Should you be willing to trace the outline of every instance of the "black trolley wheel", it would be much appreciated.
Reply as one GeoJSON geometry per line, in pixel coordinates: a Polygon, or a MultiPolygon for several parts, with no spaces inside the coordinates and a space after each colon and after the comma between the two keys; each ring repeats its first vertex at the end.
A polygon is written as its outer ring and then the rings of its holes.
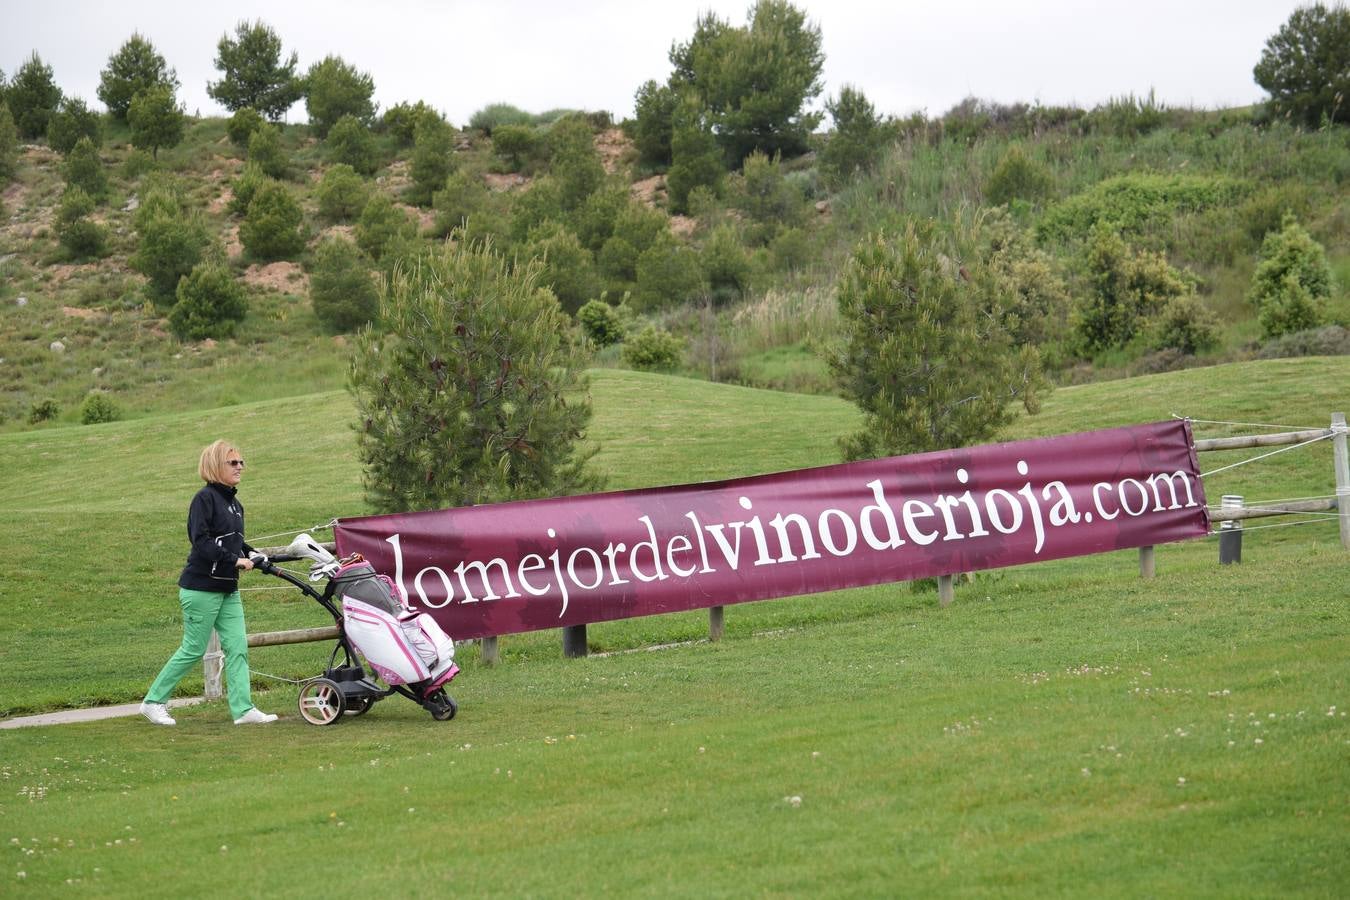
{"type": "Polygon", "coordinates": [[[332,725],[341,719],[346,706],[340,685],[331,679],[321,677],[308,680],[301,686],[298,699],[298,707],[301,717],[310,724],[321,726],[332,725]]]}
{"type": "Polygon", "coordinates": [[[374,702],[373,698],[369,697],[355,697],[346,700],[345,705],[344,714],[350,716],[359,716],[369,711],[374,702]]]}
{"type": "Polygon", "coordinates": [[[439,688],[428,696],[424,704],[435,720],[440,721],[448,721],[454,718],[458,710],[456,702],[446,694],[443,688],[439,688]]]}

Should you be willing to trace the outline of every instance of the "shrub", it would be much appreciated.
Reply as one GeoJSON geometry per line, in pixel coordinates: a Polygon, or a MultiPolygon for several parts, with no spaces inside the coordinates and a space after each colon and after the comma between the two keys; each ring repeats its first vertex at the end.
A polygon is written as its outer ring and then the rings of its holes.
{"type": "Polygon", "coordinates": [[[180,279],[190,273],[202,259],[209,242],[207,230],[197,214],[185,214],[176,210],[172,212],[161,211],[138,223],[139,240],[136,251],[129,260],[129,264],[148,278],[147,292],[157,308],[164,310],[169,308],[176,299],[176,289],[180,279]]]}
{"type": "Polygon", "coordinates": [[[63,195],[56,218],[56,230],[59,241],[75,258],[103,256],[107,238],[107,230],[87,217],[96,208],[93,201],[80,187],[69,187],[63,195]]]}
{"type": "Polygon", "coordinates": [[[561,221],[563,217],[560,188],[556,180],[549,176],[538,179],[526,190],[518,195],[511,207],[511,237],[514,242],[522,242],[528,240],[530,233],[548,221],[561,221]]]}
{"type": "Polygon", "coordinates": [[[17,70],[5,92],[5,99],[13,116],[20,136],[27,139],[37,139],[45,134],[49,120],[59,107],[63,94],[55,82],[51,67],[43,63],[35,50],[27,61],[17,70]]]}
{"type": "Polygon", "coordinates": [[[779,160],[757,152],[745,158],[741,176],[730,196],[731,205],[743,210],[755,223],[790,226],[802,222],[805,212],[804,199],[795,184],[786,180],[779,160]]]}
{"type": "Polygon", "coordinates": [[[382,117],[380,127],[396,139],[401,146],[411,146],[414,142],[416,125],[424,118],[431,118],[444,123],[444,116],[421,100],[414,104],[402,102],[387,109],[382,117]]]}
{"type": "Polygon", "coordinates": [[[102,118],[99,114],[88,109],[84,101],[78,98],[65,98],[58,110],[50,118],[47,129],[47,139],[50,147],[63,155],[71,151],[80,137],[88,137],[97,149],[103,144],[103,131],[102,118]]]}
{"type": "Polygon", "coordinates": [[[1131,174],[1106,179],[1052,207],[1046,212],[1038,226],[1038,236],[1041,240],[1074,242],[1089,234],[1099,222],[1109,223],[1122,235],[1137,236],[1154,232],[1170,225],[1178,214],[1200,212],[1214,207],[1231,205],[1246,195],[1251,187],[1245,182],[1221,176],[1131,174]]]}
{"type": "Polygon", "coordinates": [[[635,369],[643,371],[671,371],[679,365],[683,348],[682,342],[676,337],[664,330],[649,324],[641,331],[624,342],[621,352],[621,357],[625,363],[635,369]]]}
{"type": "Polygon", "coordinates": [[[901,235],[869,237],[857,247],[838,282],[837,293],[844,340],[828,362],[845,397],[858,405],[864,415],[863,429],[839,442],[845,459],[861,459],[966,446],[988,439],[1015,416],[1014,401],[1035,413],[1044,384],[1037,353],[1030,346],[1017,347],[1008,328],[1012,300],[1010,287],[979,250],[980,236],[956,221],[950,234],[941,234],[931,222],[907,225],[901,235]]]}
{"type": "Polygon", "coordinates": [[[128,113],[132,143],[140,149],[150,148],[155,159],[160,146],[173,147],[181,141],[185,130],[185,114],[175,98],[173,87],[167,84],[157,84],[136,95],[132,100],[128,113]]]}
{"type": "Polygon", "coordinates": [[[1133,138],[1147,134],[1164,124],[1166,109],[1156,101],[1153,91],[1145,98],[1137,98],[1132,94],[1112,99],[1090,111],[1086,117],[1088,128],[1122,138],[1133,138]]]}
{"type": "Polygon", "coordinates": [[[350,332],[372,321],[378,314],[379,297],[367,256],[349,240],[339,237],[331,237],[324,240],[317,249],[310,281],[310,297],[316,316],[325,328],[336,333],[350,332]]]}
{"type": "Polygon", "coordinates": [[[435,192],[444,186],[448,177],[455,168],[453,131],[442,120],[423,117],[417,124],[410,169],[412,183],[406,193],[407,202],[417,206],[428,206],[432,204],[435,192]]]}
{"type": "Polygon", "coordinates": [[[768,246],[773,266],[780,271],[791,272],[803,269],[810,265],[815,254],[815,249],[807,232],[799,228],[787,228],[779,231],[768,246]]]}
{"type": "Polygon", "coordinates": [[[552,294],[539,286],[540,268],[530,261],[513,266],[489,246],[462,243],[442,245],[415,264],[395,270],[381,306],[381,331],[364,330],[357,340],[349,382],[357,408],[358,454],[364,466],[368,501],[375,510],[391,512],[598,491],[602,481],[588,470],[589,452],[581,443],[592,414],[585,371],[590,352],[583,337],[562,312],[552,294]]]}
{"type": "Polygon", "coordinates": [[[631,283],[636,281],[639,250],[626,238],[617,234],[608,239],[602,247],[597,259],[598,268],[604,277],[620,283],[631,283]]]}
{"type": "Polygon", "coordinates": [[[97,150],[87,137],[81,137],[67,156],[64,167],[64,175],[67,186],[80,188],[96,202],[101,202],[108,195],[109,187],[107,176],[97,150]]]}
{"type": "Polygon", "coordinates": [[[704,277],[713,302],[720,305],[727,304],[740,299],[748,289],[752,274],[752,265],[750,255],[742,244],[734,227],[729,224],[723,224],[716,227],[704,242],[699,255],[704,277]]]}
{"type": "Polygon", "coordinates": [[[579,115],[568,115],[558,120],[548,132],[547,138],[550,150],[550,171],[559,185],[561,205],[564,211],[569,212],[577,209],[599,188],[605,177],[603,166],[595,149],[592,131],[586,119],[579,115]]]}
{"type": "Polygon", "coordinates": [[[336,122],[328,133],[327,142],[330,160],[335,163],[345,163],[362,174],[373,174],[379,166],[379,156],[374,137],[367,126],[350,114],[344,116],[336,122]]]}
{"type": "Polygon", "coordinates": [[[1275,115],[1287,117],[1312,129],[1325,123],[1350,122],[1350,10],[1338,3],[1329,7],[1321,1],[1296,9],[1276,34],[1269,38],[1253,72],[1256,82],[1271,95],[1270,108],[1275,115]]]}
{"type": "Polygon", "coordinates": [[[266,121],[260,113],[251,107],[246,106],[236,110],[227,122],[226,128],[227,134],[232,143],[242,152],[247,152],[250,140],[254,132],[266,127],[266,121]]]}
{"type": "Polygon", "coordinates": [[[81,424],[87,425],[100,424],[118,421],[122,416],[120,408],[106,393],[95,392],[89,394],[82,403],[80,413],[81,424]]]}
{"type": "Polygon", "coordinates": [[[597,347],[603,348],[620,342],[623,338],[623,325],[621,316],[615,308],[605,301],[596,299],[588,301],[577,312],[577,319],[586,334],[597,347]]]}
{"type": "Polygon", "coordinates": [[[677,214],[687,212],[689,193],[698,186],[705,186],[718,195],[725,172],[716,139],[711,129],[696,110],[686,104],[677,109],[672,132],[672,163],[665,178],[670,211],[677,214]]]}
{"type": "Polygon", "coordinates": [[[247,161],[270,177],[280,179],[287,177],[290,166],[290,159],[281,144],[281,137],[279,127],[271,125],[265,125],[253,132],[250,136],[248,142],[247,161]]]}
{"type": "Polygon", "coordinates": [[[834,185],[841,185],[859,173],[870,171],[875,165],[884,147],[894,137],[894,129],[883,122],[861,90],[845,85],[841,90],[838,98],[827,100],[825,107],[834,122],[834,129],[819,154],[819,167],[834,185]]]}
{"type": "Polygon", "coordinates": [[[299,229],[303,216],[301,208],[287,188],[278,182],[268,182],[260,187],[249,204],[248,212],[240,226],[239,239],[250,256],[263,260],[276,260],[291,257],[304,249],[305,240],[299,229]]]}
{"type": "Polygon", "coordinates": [[[30,426],[55,419],[60,414],[60,406],[54,399],[48,398],[40,401],[34,401],[30,406],[27,420],[30,426]]]}
{"type": "Polygon", "coordinates": [[[501,162],[503,170],[507,172],[519,172],[532,168],[542,155],[541,150],[546,147],[537,139],[533,128],[525,125],[499,125],[492,132],[492,142],[494,157],[501,162]]]}
{"type": "Polygon", "coordinates": [[[697,255],[693,250],[669,237],[656,241],[639,255],[636,265],[637,298],[645,309],[660,309],[684,303],[697,298],[705,288],[702,269],[697,255]]]}
{"type": "Polygon", "coordinates": [[[351,116],[366,127],[374,119],[375,107],[372,98],[374,90],[373,78],[367,73],[361,72],[337,56],[330,55],[311,66],[305,78],[306,106],[312,128],[320,138],[325,138],[333,127],[345,116],[351,116]]]}
{"type": "Polygon", "coordinates": [[[1153,351],[1172,349],[1188,355],[1193,355],[1213,349],[1219,345],[1218,319],[1203,304],[1193,292],[1168,298],[1160,310],[1151,317],[1145,326],[1146,346],[1153,351]]]}
{"type": "Polygon", "coordinates": [[[357,243],[372,259],[380,260],[391,244],[403,239],[412,238],[416,233],[416,225],[403,210],[395,206],[387,196],[377,192],[368,201],[354,229],[357,243]]]}
{"type": "Polygon", "coordinates": [[[133,32],[132,36],[109,58],[107,66],[103,69],[97,95],[114,118],[126,120],[132,98],[157,84],[168,84],[173,90],[180,86],[175,71],[169,68],[165,60],[155,49],[152,43],[138,32],[133,32]]]}
{"type": "Polygon", "coordinates": [[[1261,260],[1254,273],[1248,299],[1256,309],[1266,338],[1285,334],[1315,328],[1324,323],[1326,301],[1332,292],[1332,274],[1324,249],[1292,216],[1286,216],[1280,231],[1268,233],[1262,245],[1261,260]]]}
{"type": "Polygon", "coordinates": [[[231,184],[232,195],[227,207],[230,214],[237,217],[245,216],[254,196],[260,187],[270,180],[258,164],[248,163],[243,168],[240,173],[231,184]]]}
{"type": "Polygon", "coordinates": [[[650,79],[638,89],[635,96],[635,119],[625,124],[625,130],[639,152],[639,164],[646,167],[663,168],[670,166],[672,149],[672,122],[678,100],[675,90],[650,79]]]}
{"type": "Polygon", "coordinates": [[[129,181],[133,181],[154,169],[155,163],[152,156],[139,149],[133,149],[126,154],[121,167],[121,173],[123,178],[129,181]]]}
{"type": "Polygon", "coordinates": [[[480,177],[468,172],[460,171],[449,175],[443,188],[434,193],[432,205],[436,212],[435,229],[437,235],[445,236],[455,229],[463,228],[469,219],[489,212],[491,202],[488,190],[480,177]]]}
{"type": "Polygon", "coordinates": [[[984,192],[987,201],[993,205],[1006,205],[1017,199],[1035,204],[1049,196],[1053,187],[1053,178],[1045,166],[1027,157],[1019,145],[1011,145],[997,164],[986,183],[984,192]]]}
{"type": "Polygon", "coordinates": [[[350,165],[340,163],[329,168],[322,177],[315,191],[319,214],[330,221],[339,222],[351,221],[360,215],[370,197],[370,188],[350,165]]]}
{"type": "Polygon", "coordinates": [[[558,224],[554,223],[533,233],[526,249],[527,254],[541,263],[540,283],[552,289],[563,309],[573,314],[586,302],[597,296],[600,290],[600,283],[591,254],[581,244],[577,237],[558,224]]]}
{"type": "Polygon", "coordinates": [[[472,115],[469,122],[469,127],[480,131],[489,137],[493,136],[496,129],[503,125],[528,125],[533,124],[533,117],[528,113],[512,105],[505,103],[495,103],[487,106],[472,115]]]}
{"type": "Polygon", "coordinates": [[[16,172],[18,156],[18,131],[13,117],[7,104],[0,100],[0,184],[7,182],[16,172]]]}
{"type": "Polygon", "coordinates": [[[1075,323],[1078,338],[1084,350],[1090,354],[1107,348],[1122,347],[1133,339],[1142,321],[1161,311],[1172,299],[1192,294],[1195,284],[1186,274],[1170,266],[1162,255],[1130,248],[1117,232],[1102,224],[1095,228],[1084,259],[1090,291],[1080,302],[1075,323]]]}
{"type": "Polygon", "coordinates": [[[170,329],[182,340],[191,341],[232,336],[237,322],[243,320],[247,312],[247,302],[243,288],[223,265],[208,262],[195,266],[190,274],[181,280],[176,291],[177,300],[169,315],[170,329]]]}
{"type": "Polygon", "coordinates": [[[1329,325],[1323,327],[1288,333],[1276,338],[1268,340],[1257,349],[1256,356],[1263,359],[1311,356],[1350,355],[1350,329],[1337,325],[1329,325]]]}

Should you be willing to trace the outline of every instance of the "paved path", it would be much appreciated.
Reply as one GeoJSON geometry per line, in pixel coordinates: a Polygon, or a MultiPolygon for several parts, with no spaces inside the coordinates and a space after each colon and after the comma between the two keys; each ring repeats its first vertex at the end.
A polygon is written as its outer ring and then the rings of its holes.
{"type": "MultiPolygon", "coordinates": [[[[87,722],[113,718],[139,715],[140,702],[130,704],[61,711],[0,720],[0,730],[36,726],[87,722]]],[[[195,705],[204,702],[205,698],[201,697],[171,699],[167,705],[171,708],[195,705]]]]}

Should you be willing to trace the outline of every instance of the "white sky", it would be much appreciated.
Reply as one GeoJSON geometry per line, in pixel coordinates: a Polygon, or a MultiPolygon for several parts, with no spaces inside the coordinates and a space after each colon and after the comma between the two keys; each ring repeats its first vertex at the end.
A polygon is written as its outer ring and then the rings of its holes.
{"type": "MultiPolygon", "coordinates": [[[[189,113],[224,114],[206,94],[206,83],[221,77],[213,65],[216,44],[239,20],[260,18],[279,32],[285,53],[298,52],[301,71],[331,53],[373,76],[380,109],[404,100],[429,102],[459,126],[488,103],[507,102],[532,112],[561,107],[611,111],[618,120],[631,115],[634,91],[647,79],[665,80],[670,70],[667,54],[672,42],[688,40],[700,11],[713,10],[736,26],[745,24],[750,0],[474,0],[396,0],[287,0],[204,3],[183,0],[0,0],[0,69],[9,77],[36,49],[64,91],[96,107],[100,72],[133,30],[147,36],[180,77],[179,97],[189,113]]],[[[825,89],[815,106],[846,84],[861,88],[880,112],[904,116],[920,109],[937,116],[970,94],[988,100],[1092,106],[1109,98],[1153,90],[1163,103],[1211,108],[1250,104],[1265,97],[1251,75],[1265,42],[1301,3],[1297,0],[1007,0],[1003,2],[893,0],[797,0],[823,34],[825,89]]],[[[292,109],[289,121],[305,121],[303,103],[292,109]]]]}

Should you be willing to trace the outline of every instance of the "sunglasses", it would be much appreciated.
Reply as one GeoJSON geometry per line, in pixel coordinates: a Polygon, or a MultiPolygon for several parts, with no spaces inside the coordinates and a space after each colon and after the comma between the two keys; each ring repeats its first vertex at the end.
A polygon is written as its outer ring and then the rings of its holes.
{"type": "Polygon", "coordinates": [[[226,464],[232,467],[239,468],[245,467],[245,461],[242,459],[235,460],[225,460],[226,464]]]}

